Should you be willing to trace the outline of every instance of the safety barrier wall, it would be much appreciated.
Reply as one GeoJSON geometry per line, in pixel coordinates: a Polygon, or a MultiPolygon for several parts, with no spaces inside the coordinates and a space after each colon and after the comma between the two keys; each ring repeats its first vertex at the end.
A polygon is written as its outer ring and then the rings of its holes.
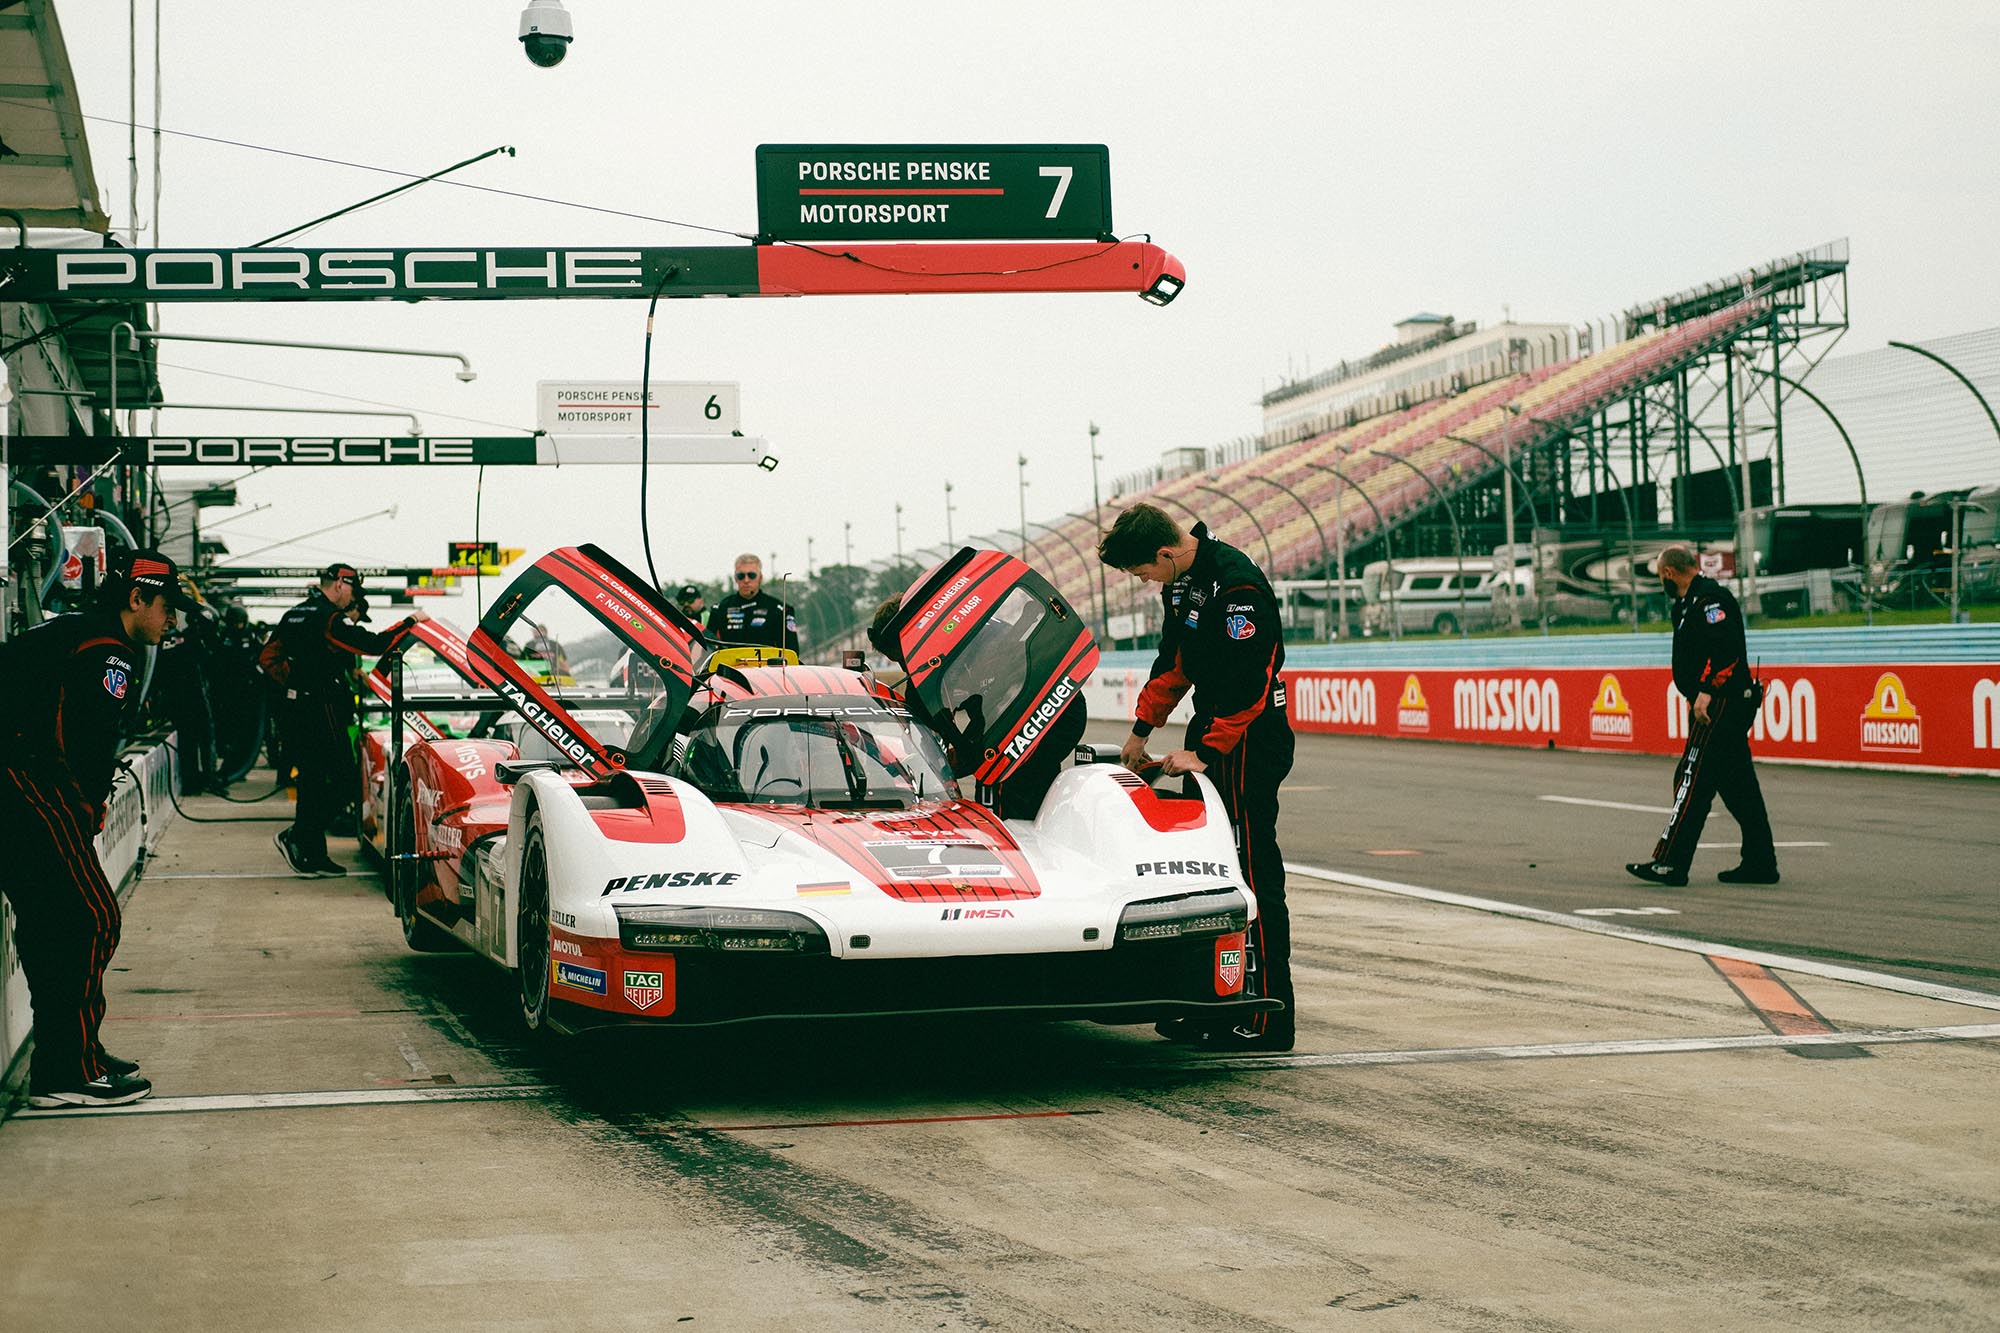
{"type": "MultiPolygon", "coordinates": [[[[173,737],[126,752],[125,761],[130,767],[116,776],[103,827],[94,844],[106,875],[123,898],[146,858],[157,846],[171,820],[175,773],[173,737]]],[[[9,1087],[19,1072],[13,1066],[32,1028],[28,986],[14,947],[12,910],[0,898],[0,1072],[6,1073],[9,1087]]]]}
{"type": "MultiPolygon", "coordinates": [[[[1296,731],[1675,755],[1686,740],[1689,709],[1664,665],[1614,669],[1563,667],[1337,670],[1287,669],[1288,710],[1296,731]]],[[[1829,664],[1780,664],[1760,668],[1767,693],[1753,728],[1753,749],[1760,758],[1813,764],[2000,774],[2000,663],[1829,664]]],[[[1086,691],[1093,719],[1129,720],[1146,670],[1116,666],[1096,673],[1086,691]]],[[[1191,715],[1184,699],[1175,720],[1191,715]]]]}

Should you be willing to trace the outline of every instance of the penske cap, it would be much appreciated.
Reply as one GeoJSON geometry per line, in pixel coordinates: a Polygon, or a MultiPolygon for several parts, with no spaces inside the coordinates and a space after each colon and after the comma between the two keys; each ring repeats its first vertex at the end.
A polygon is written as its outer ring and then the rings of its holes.
{"type": "Polygon", "coordinates": [[[135,549],[130,554],[126,572],[132,584],[150,595],[166,597],[170,606],[178,611],[194,613],[199,605],[183,590],[180,572],[172,560],[155,550],[135,549]]]}

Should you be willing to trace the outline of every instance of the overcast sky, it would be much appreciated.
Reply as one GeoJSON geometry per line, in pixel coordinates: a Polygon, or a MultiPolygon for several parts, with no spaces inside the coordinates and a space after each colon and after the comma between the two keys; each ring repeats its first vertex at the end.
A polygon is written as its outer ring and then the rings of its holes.
{"type": "MultiPolygon", "coordinates": [[[[1993,218],[2000,215],[2000,10],[1971,5],[1129,3],[965,5],[679,4],[661,0],[570,0],[577,40],[560,68],[531,67],[515,38],[519,0],[176,0],[166,7],[161,122],[166,128],[422,174],[504,143],[519,150],[463,172],[468,183],[747,232],[756,229],[753,152],[759,142],[1107,143],[1117,231],[1148,234],[1186,264],[1186,294],[1165,310],[1119,294],[662,302],[654,377],[741,381],[744,430],[769,438],[781,468],[660,467],[652,480],[652,543],[663,581],[722,576],[739,549],[777,554],[779,571],[841,559],[846,521],[858,563],[894,550],[893,503],[903,503],[906,551],[944,540],[947,479],[959,538],[1016,521],[1016,454],[1027,454],[1031,520],[1090,504],[1087,423],[1098,422],[1106,483],[1178,446],[1208,446],[1258,429],[1258,395],[1284,377],[1374,349],[1409,312],[1574,323],[1842,236],[1852,238],[1852,351],[1996,324],[1993,218]]],[[[537,379],[639,379],[645,303],[596,301],[163,306],[165,330],[452,349],[472,357],[478,382],[458,384],[448,362],[163,344],[169,400],[303,405],[341,393],[416,409],[427,432],[504,434],[533,427],[537,379]]],[[[238,552],[399,503],[399,513],[266,553],[264,561],[432,562],[474,530],[472,470],[291,469],[245,480],[241,500],[272,506],[221,530],[238,552]]],[[[369,172],[169,136],[158,226],[140,245],[241,246],[394,184],[369,172]]],[[[310,246],[737,244],[680,228],[433,184],[295,239],[310,246]]],[[[488,469],[481,535],[530,550],[593,539],[640,566],[636,468],[488,469]]],[[[127,106],[126,0],[57,0],[86,114],[124,119],[127,106]]],[[[175,412],[162,419],[173,433],[401,433],[393,421],[175,412]]],[[[116,228],[128,222],[125,128],[99,120],[89,127],[96,172],[116,228]]],[[[141,13],[141,121],[151,116],[151,13],[141,13]]],[[[151,225],[151,137],[141,136],[142,218],[151,225]]]]}

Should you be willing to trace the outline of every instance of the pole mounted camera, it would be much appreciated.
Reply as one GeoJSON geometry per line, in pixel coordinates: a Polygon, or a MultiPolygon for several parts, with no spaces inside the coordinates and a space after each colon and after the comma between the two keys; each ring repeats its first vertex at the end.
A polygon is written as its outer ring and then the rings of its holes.
{"type": "Polygon", "coordinates": [[[562,62],[573,39],[572,19],[560,0],[532,0],[519,16],[519,39],[529,60],[539,67],[552,67],[562,62]]]}

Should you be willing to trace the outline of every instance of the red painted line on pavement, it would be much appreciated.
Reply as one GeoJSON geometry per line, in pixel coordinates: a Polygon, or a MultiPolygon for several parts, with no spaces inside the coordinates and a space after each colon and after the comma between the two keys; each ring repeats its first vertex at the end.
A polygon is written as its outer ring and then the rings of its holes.
{"type": "Polygon", "coordinates": [[[1839,1031],[1764,965],[1709,955],[1707,961],[1774,1032],[1784,1035],[1798,1035],[1839,1031]]]}
{"type": "Polygon", "coordinates": [[[740,1132],[756,1130],[784,1130],[818,1128],[870,1127],[1033,1119],[1096,1115],[1101,1112],[1093,1110],[1069,1111],[1052,1111],[902,1118],[860,1119],[814,1122],[779,1122],[750,1124],[679,1126],[663,1127],[648,1132],[672,1132],[686,1128],[697,1128],[720,1132],[740,1132]]]}

